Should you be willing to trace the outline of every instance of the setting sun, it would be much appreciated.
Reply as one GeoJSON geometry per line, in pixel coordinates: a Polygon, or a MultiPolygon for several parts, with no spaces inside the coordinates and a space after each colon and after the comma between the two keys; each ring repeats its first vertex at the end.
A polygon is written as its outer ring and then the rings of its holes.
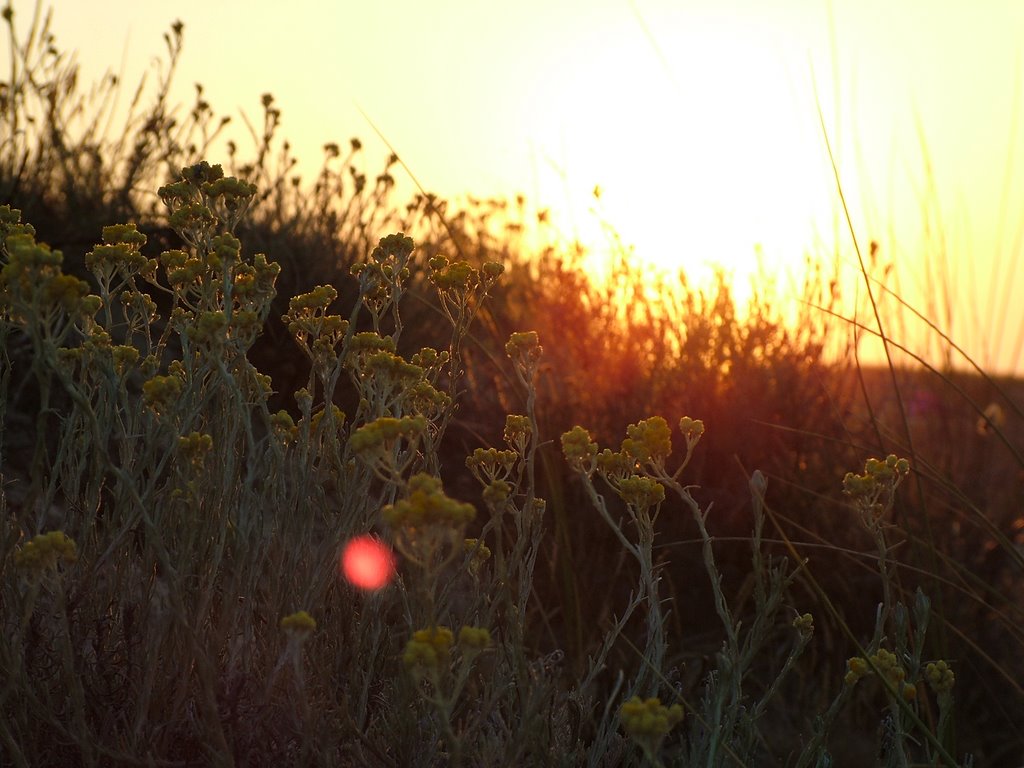
{"type": "Polygon", "coordinates": [[[536,147],[540,198],[555,201],[569,232],[589,243],[601,243],[600,220],[610,224],[640,259],[668,269],[682,268],[701,283],[715,265],[729,271],[741,289],[759,268],[758,254],[768,258],[773,272],[799,265],[810,242],[807,235],[814,222],[828,216],[830,201],[820,135],[816,134],[807,63],[787,53],[797,41],[783,38],[765,39],[754,25],[729,28],[724,14],[701,14],[693,18],[657,7],[650,28],[637,8],[634,14],[599,27],[584,22],[573,40],[540,56],[531,87],[533,106],[524,127],[536,147]],[[596,186],[602,191],[597,202],[586,191],[596,186]]]}

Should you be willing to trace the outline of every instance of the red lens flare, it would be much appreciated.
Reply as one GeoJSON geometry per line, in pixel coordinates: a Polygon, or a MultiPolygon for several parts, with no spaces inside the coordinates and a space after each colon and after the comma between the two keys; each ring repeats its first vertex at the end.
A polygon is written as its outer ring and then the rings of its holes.
{"type": "Polygon", "coordinates": [[[341,566],[343,575],[353,586],[368,591],[376,591],[387,585],[395,574],[395,557],[390,548],[374,536],[361,535],[352,539],[344,546],[341,556],[341,566]]]}

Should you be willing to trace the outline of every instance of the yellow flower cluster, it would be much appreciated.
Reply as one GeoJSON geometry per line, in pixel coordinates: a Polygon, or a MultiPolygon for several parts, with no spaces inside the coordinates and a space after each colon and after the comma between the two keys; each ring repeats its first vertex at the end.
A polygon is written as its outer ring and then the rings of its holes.
{"type": "Polygon", "coordinates": [[[476,305],[488,293],[504,270],[504,266],[497,262],[485,262],[479,270],[466,261],[450,262],[447,257],[439,255],[428,260],[429,273],[428,278],[437,291],[443,312],[456,327],[463,327],[476,311],[476,305]]]}
{"type": "Polygon", "coordinates": [[[466,460],[466,466],[483,477],[489,480],[506,477],[514,466],[518,458],[518,454],[511,450],[500,450],[493,448],[476,448],[473,453],[466,460]]]}
{"type": "Polygon", "coordinates": [[[852,686],[861,678],[870,675],[875,669],[904,700],[911,701],[917,697],[917,689],[914,684],[906,681],[906,671],[900,664],[896,654],[885,649],[880,649],[869,657],[871,664],[865,659],[861,657],[853,657],[847,661],[848,670],[844,678],[846,684],[852,686]]]}
{"type": "Polygon", "coordinates": [[[136,347],[128,345],[116,345],[112,347],[112,356],[115,366],[119,373],[123,373],[126,368],[135,364],[139,360],[140,352],[136,347]]]}
{"type": "Polygon", "coordinates": [[[291,334],[296,335],[302,333],[317,337],[323,333],[336,332],[343,324],[346,329],[348,324],[336,315],[325,315],[326,308],[337,298],[337,289],[328,285],[319,285],[309,292],[297,295],[290,299],[288,312],[282,316],[282,321],[286,323],[291,334]]]}
{"type": "Polygon", "coordinates": [[[491,261],[487,261],[482,266],[482,270],[485,280],[489,282],[495,280],[504,273],[505,267],[502,263],[491,261]]]}
{"type": "Polygon", "coordinates": [[[58,305],[67,313],[72,313],[83,309],[83,302],[89,294],[89,284],[71,275],[61,274],[49,279],[45,284],[43,293],[46,301],[51,304],[58,305]]]}
{"type": "Polygon", "coordinates": [[[490,558],[492,553],[488,547],[478,539],[474,538],[468,538],[464,540],[464,552],[471,557],[468,566],[471,573],[478,573],[480,568],[484,562],[490,558]]]}
{"type": "Polygon", "coordinates": [[[598,452],[598,445],[592,441],[589,432],[581,426],[576,426],[561,436],[561,441],[563,453],[570,466],[577,470],[586,469],[598,452]]]}
{"type": "Polygon", "coordinates": [[[175,249],[162,252],[158,260],[164,267],[169,285],[173,288],[199,281],[207,270],[207,264],[200,259],[189,255],[186,251],[175,249]]]}
{"type": "Polygon", "coordinates": [[[108,277],[119,271],[126,276],[141,272],[151,276],[155,272],[156,260],[151,262],[138,251],[147,241],[146,235],[137,231],[135,224],[105,226],[102,231],[103,244],[96,246],[85,255],[85,264],[88,269],[98,275],[108,277]]]}
{"type": "Polygon", "coordinates": [[[254,184],[232,177],[222,177],[212,181],[207,181],[201,185],[202,192],[214,200],[220,199],[229,213],[237,215],[247,207],[258,189],[254,184]]]}
{"type": "MultiPolygon", "coordinates": [[[[403,663],[413,674],[419,677],[432,672],[437,673],[448,665],[454,640],[453,632],[448,627],[438,626],[432,628],[417,630],[406,644],[402,657],[403,663]]],[[[491,635],[485,627],[462,626],[458,634],[458,644],[465,656],[472,657],[490,647],[492,642],[491,635]]]]}
{"type": "MultiPolygon", "coordinates": [[[[232,177],[225,177],[221,166],[204,161],[181,169],[181,180],[165,185],[158,190],[159,197],[170,210],[170,224],[187,243],[196,248],[204,247],[214,239],[210,237],[218,227],[225,228],[228,239],[221,239],[219,245],[229,246],[233,237],[230,233],[249,207],[257,191],[254,184],[232,177]]],[[[208,264],[219,270],[222,261],[237,258],[237,249],[234,256],[216,246],[207,256],[208,264]]]]}
{"type": "Polygon", "coordinates": [[[427,420],[422,416],[396,418],[392,417],[382,417],[360,427],[352,435],[348,444],[355,453],[367,453],[378,450],[388,443],[396,440],[400,437],[410,437],[421,434],[427,427],[427,420]]]}
{"type": "Polygon", "coordinates": [[[303,635],[313,632],[317,626],[315,619],[306,611],[301,610],[284,617],[280,621],[280,627],[286,631],[298,634],[303,635]]]}
{"type": "Polygon", "coordinates": [[[139,231],[134,223],[105,226],[102,229],[102,237],[103,243],[111,245],[124,244],[137,249],[142,247],[147,241],[147,236],[139,231]]]}
{"type": "Polygon", "coordinates": [[[224,177],[224,173],[221,164],[210,164],[205,160],[193,165],[182,168],[181,175],[184,181],[189,184],[196,187],[201,187],[206,184],[210,184],[224,177]]]}
{"type": "Polygon", "coordinates": [[[443,256],[432,258],[429,264],[432,270],[430,277],[431,282],[441,291],[469,290],[475,287],[479,281],[479,273],[467,261],[460,261],[451,263],[443,256]]]}
{"type": "Polygon", "coordinates": [[[308,413],[310,408],[312,407],[312,395],[306,387],[301,387],[294,392],[293,396],[302,413],[308,413]]]}
{"type": "Polygon", "coordinates": [[[679,426],[680,431],[689,446],[695,446],[705,431],[705,426],[702,420],[685,416],[680,419],[679,426]]]}
{"type": "Polygon", "coordinates": [[[416,631],[406,645],[403,655],[403,662],[408,669],[418,674],[422,673],[427,670],[439,670],[442,666],[447,664],[453,640],[453,633],[447,627],[436,627],[416,631]]]}
{"type": "Polygon", "coordinates": [[[813,635],[814,627],[812,614],[808,613],[804,613],[793,620],[792,625],[804,639],[808,639],[813,635]]]}
{"type": "Polygon", "coordinates": [[[43,534],[38,534],[15,552],[14,557],[15,566],[28,570],[38,572],[55,569],[58,563],[72,564],[77,560],[77,547],[74,540],[61,531],[53,531],[43,534]]]}
{"type": "Polygon", "coordinates": [[[0,232],[8,234],[18,227],[30,227],[30,225],[20,225],[21,209],[12,209],[9,205],[5,204],[0,207],[0,232]]]}
{"type": "Polygon", "coordinates": [[[194,344],[210,347],[215,347],[222,343],[225,337],[228,324],[228,319],[225,311],[220,310],[216,311],[204,311],[200,313],[194,325],[187,328],[187,336],[194,344]]]}
{"type": "Polygon", "coordinates": [[[85,350],[81,347],[61,347],[56,350],[56,356],[59,368],[70,375],[74,373],[76,366],[83,363],[85,350]]]}
{"type": "Polygon", "coordinates": [[[203,458],[211,449],[213,444],[213,440],[211,435],[194,431],[188,435],[179,437],[178,442],[179,449],[191,462],[201,462],[203,458]]]}
{"type": "Polygon", "coordinates": [[[241,242],[231,234],[227,233],[215,236],[211,242],[212,250],[207,252],[205,262],[210,268],[219,272],[229,271],[238,260],[241,248],[241,242]]]}
{"type": "Polygon", "coordinates": [[[260,301],[265,301],[275,293],[274,284],[281,268],[277,262],[268,262],[265,254],[258,253],[254,255],[252,265],[242,263],[235,266],[233,281],[233,296],[241,303],[260,301]]]}
{"type": "Polygon", "coordinates": [[[187,203],[173,211],[169,218],[169,223],[172,228],[182,234],[188,241],[195,242],[199,240],[199,234],[217,225],[217,219],[210,207],[201,203],[187,203]]]}
{"type": "Polygon", "coordinates": [[[118,376],[123,376],[139,361],[140,353],[136,347],[129,345],[113,345],[109,334],[98,327],[94,327],[82,345],[77,347],[61,347],[56,350],[58,363],[61,368],[71,374],[79,367],[83,380],[93,377],[101,377],[107,375],[102,372],[112,365],[113,369],[118,376]]]}
{"type": "Polygon", "coordinates": [[[173,375],[155,376],[143,383],[143,396],[147,405],[159,414],[165,413],[176,403],[181,394],[184,384],[180,377],[173,375]]]}
{"type": "Polygon", "coordinates": [[[677,724],[682,721],[684,714],[682,706],[678,703],[667,707],[656,697],[642,699],[638,696],[634,696],[620,707],[620,720],[626,733],[636,739],[646,739],[663,737],[677,724]]]}
{"type": "Polygon", "coordinates": [[[492,482],[485,487],[482,494],[483,500],[491,507],[496,508],[501,506],[510,496],[512,489],[511,485],[504,480],[499,479],[492,482]]]}
{"type": "Polygon", "coordinates": [[[13,283],[17,280],[25,290],[31,289],[32,279],[38,275],[45,277],[57,274],[63,261],[63,253],[58,250],[51,250],[46,243],[35,243],[34,233],[30,230],[9,234],[4,238],[9,260],[3,269],[4,282],[13,283]]]}
{"type": "MultiPolygon", "coordinates": [[[[342,409],[336,405],[332,403],[330,407],[335,426],[339,428],[342,426],[347,416],[342,409]]],[[[310,429],[313,433],[317,431],[321,422],[325,416],[326,412],[326,408],[321,408],[316,413],[311,416],[310,423],[310,429]]]]}
{"type": "Polygon", "coordinates": [[[871,674],[872,670],[865,659],[861,657],[851,657],[847,662],[847,672],[844,678],[845,685],[852,686],[858,682],[861,678],[871,674]]]}
{"type": "Polygon", "coordinates": [[[880,488],[893,487],[909,472],[909,460],[890,454],[884,461],[879,459],[871,458],[866,461],[864,473],[860,476],[849,472],[844,478],[843,485],[845,493],[855,499],[873,496],[880,488]]]}
{"type": "Polygon", "coordinates": [[[420,473],[410,478],[408,489],[408,497],[384,508],[382,514],[385,521],[393,527],[414,528],[425,526],[463,526],[475,517],[476,511],[472,504],[455,501],[446,495],[443,490],[441,480],[425,473],[420,473]]]}
{"type": "Polygon", "coordinates": [[[402,233],[398,233],[381,238],[378,244],[371,253],[369,262],[354,264],[350,273],[358,279],[360,296],[365,305],[375,317],[391,300],[397,300],[403,289],[403,283],[411,276],[408,266],[414,246],[413,240],[402,233]]]}
{"type": "Polygon", "coordinates": [[[427,263],[431,270],[430,280],[440,291],[467,290],[475,288],[479,283],[482,275],[485,283],[491,283],[504,272],[504,265],[498,262],[485,262],[479,271],[465,261],[450,262],[446,257],[438,255],[433,258],[427,263]]]}
{"type": "Polygon", "coordinates": [[[242,310],[236,309],[232,314],[228,330],[228,334],[235,343],[247,348],[253,343],[262,330],[262,322],[258,312],[251,310],[242,310]]]}
{"type": "Polygon", "coordinates": [[[489,632],[486,628],[467,626],[463,626],[459,631],[458,640],[459,646],[468,651],[474,651],[478,652],[488,648],[491,644],[491,637],[489,632]]]}
{"type": "Polygon", "coordinates": [[[504,440],[509,447],[521,454],[524,453],[530,437],[532,433],[532,425],[528,417],[524,415],[509,414],[506,418],[506,422],[503,433],[504,440]]]}
{"type": "Polygon", "coordinates": [[[274,432],[283,442],[288,443],[295,438],[297,430],[295,423],[291,415],[287,411],[282,409],[270,416],[270,423],[274,432]]]}
{"type": "Polygon", "coordinates": [[[198,473],[203,471],[205,458],[213,446],[213,440],[211,435],[193,430],[189,435],[178,437],[178,448],[183,458],[190,466],[192,471],[198,473]]]}
{"type": "Polygon", "coordinates": [[[431,347],[424,347],[418,352],[412,355],[411,362],[426,370],[440,369],[444,365],[448,363],[450,359],[450,354],[446,351],[439,352],[431,347]]]}
{"type": "Polygon", "coordinates": [[[881,527],[883,515],[892,507],[897,486],[909,472],[910,466],[908,460],[891,455],[884,460],[872,458],[867,460],[863,474],[847,473],[843,481],[843,489],[860,515],[863,524],[870,530],[875,531],[881,527]]]}
{"type": "Polygon", "coordinates": [[[526,366],[534,365],[541,357],[543,350],[539,343],[539,337],[536,331],[511,333],[505,348],[506,352],[510,358],[526,366]]]}
{"type": "Polygon", "coordinates": [[[944,659],[935,662],[927,664],[925,670],[925,678],[932,689],[938,694],[948,693],[952,688],[955,682],[955,676],[953,671],[944,659]]]}
{"type": "Polygon", "coordinates": [[[254,391],[251,386],[246,389],[251,393],[255,393],[257,397],[267,398],[274,394],[272,377],[254,370],[251,373],[250,383],[256,387],[254,391]]]}
{"type": "Polygon", "coordinates": [[[877,653],[873,654],[870,658],[880,674],[884,676],[894,685],[902,683],[906,676],[906,672],[899,663],[897,655],[885,649],[879,649],[877,653]]]}
{"type": "Polygon", "coordinates": [[[633,475],[618,482],[617,492],[626,503],[644,509],[660,504],[665,498],[665,490],[661,484],[651,478],[633,475]]]}
{"type": "Polygon", "coordinates": [[[380,351],[380,350],[394,353],[396,350],[395,340],[391,336],[383,337],[373,331],[355,333],[350,342],[350,349],[352,353],[380,351]]]}
{"type": "Polygon", "coordinates": [[[123,306],[133,308],[141,315],[147,316],[150,321],[155,320],[157,316],[157,306],[150,295],[139,290],[131,289],[126,289],[119,294],[119,301],[123,306]]]}
{"type": "Polygon", "coordinates": [[[69,315],[80,315],[87,319],[92,317],[103,304],[98,296],[89,294],[89,283],[62,272],[63,254],[43,243],[36,243],[34,228],[26,224],[19,224],[21,211],[0,205],[0,244],[7,258],[0,271],[0,313],[4,318],[22,326],[36,325],[44,329],[44,334],[60,340],[71,327],[69,315]]]}
{"type": "Polygon", "coordinates": [[[408,261],[415,247],[414,241],[403,233],[396,233],[381,238],[376,246],[370,254],[371,259],[380,264],[393,263],[403,267],[408,261]]]}
{"type": "Polygon", "coordinates": [[[609,449],[604,449],[596,458],[597,469],[611,482],[621,480],[634,474],[637,467],[636,460],[622,451],[613,452],[609,449]]]}
{"type": "Polygon", "coordinates": [[[361,370],[367,374],[376,375],[389,378],[399,385],[410,386],[421,379],[424,373],[422,368],[406,361],[401,356],[385,351],[379,351],[365,355],[361,362],[361,370]]]}
{"type": "MultiPolygon", "coordinates": [[[[267,261],[265,254],[259,253],[254,256],[251,264],[240,262],[241,242],[228,232],[212,237],[211,248],[203,258],[180,249],[166,250],[159,255],[159,263],[165,268],[168,284],[180,292],[202,295],[205,281],[221,282],[223,274],[230,275],[233,298],[239,309],[261,308],[274,294],[274,283],[280,272],[280,264],[267,261]]],[[[192,223],[197,227],[212,227],[217,224],[216,217],[208,218],[201,216],[192,223]]],[[[198,228],[188,237],[190,230],[181,234],[190,243],[201,236],[198,228]]],[[[150,261],[147,272],[155,268],[156,262],[150,261]]],[[[199,206],[204,211],[212,216],[208,208],[199,206]]],[[[193,242],[196,248],[200,247],[197,242],[193,242]]]]}
{"type": "Polygon", "coordinates": [[[649,462],[656,463],[663,462],[671,453],[671,431],[665,419],[659,416],[654,416],[627,427],[627,438],[623,441],[621,446],[622,452],[639,462],[649,462]]]}
{"type": "Polygon", "coordinates": [[[452,400],[450,396],[438,390],[428,380],[422,380],[404,389],[404,400],[414,411],[428,417],[439,415],[451,405],[452,400]]]}
{"type": "Polygon", "coordinates": [[[93,315],[100,307],[89,296],[89,284],[60,270],[64,255],[58,250],[51,250],[48,245],[35,242],[33,231],[29,228],[15,227],[17,233],[8,234],[4,241],[7,251],[8,261],[0,272],[0,288],[5,294],[5,304],[31,306],[39,302],[49,306],[58,307],[68,313],[82,312],[93,315]]]}

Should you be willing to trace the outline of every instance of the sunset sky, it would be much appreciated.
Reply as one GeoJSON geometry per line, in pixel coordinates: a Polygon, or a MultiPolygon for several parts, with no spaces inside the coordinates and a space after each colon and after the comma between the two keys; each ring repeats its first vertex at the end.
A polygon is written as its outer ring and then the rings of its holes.
{"type": "MultiPolygon", "coordinates": [[[[760,262],[783,286],[798,278],[806,255],[831,260],[837,251],[850,286],[856,261],[841,217],[815,104],[815,86],[862,247],[877,238],[883,258],[897,261],[897,275],[889,283],[992,369],[1019,369],[1024,269],[1014,271],[1024,229],[1021,43],[1024,38],[1024,4],[1015,0],[772,0],[518,0],[514,3],[453,0],[379,2],[216,0],[140,3],[136,0],[56,1],[53,5],[58,46],[77,50],[87,83],[112,69],[134,84],[164,50],[162,35],[176,18],[185,22],[185,48],[177,78],[177,98],[187,106],[199,81],[217,112],[259,118],[261,93],[272,92],[283,113],[283,128],[311,178],[320,164],[322,144],[360,136],[370,153],[370,173],[387,151],[359,110],[366,112],[426,188],[450,197],[524,194],[538,207],[550,207],[562,232],[596,246],[602,242],[592,189],[601,187],[600,213],[645,260],[705,279],[715,262],[731,272],[741,298],[760,262]],[[927,295],[932,284],[949,286],[953,296],[927,295]]],[[[20,24],[27,24],[33,5],[25,0],[13,4],[20,24]]],[[[246,148],[244,125],[236,118],[234,137],[246,148]]],[[[924,339],[908,328],[906,337],[923,353],[924,339]]]]}

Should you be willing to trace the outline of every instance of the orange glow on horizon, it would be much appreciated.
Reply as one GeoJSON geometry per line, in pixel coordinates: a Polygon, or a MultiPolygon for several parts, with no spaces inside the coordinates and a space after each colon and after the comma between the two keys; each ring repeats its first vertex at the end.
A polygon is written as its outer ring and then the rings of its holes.
{"type": "MultiPolygon", "coordinates": [[[[797,302],[807,259],[836,261],[847,297],[864,291],[817,116],[819,104],[861,248],[876,239],[894,267],[891,287],[991,370],[1013,371],[1021,365],[1024,326],[1010,310],[1023,299],[1015,270],[1024,236],[1013,212],[1022,206],[1023,76],[1018,32],[1024,27],[1024,2],[989,0],[984,4],[873,0],[532,0],[503,4],[456,1],[341,4],[317,0],[283,11],[275,2],[205,3],[185,0],[172,8],[126,0],[106,0],[103,39],[88,35],[95,9],[88,3],[55,3],[54,26],[59,44],[77,50],[85,83],[126,62],[122,80],[133,85],[162,49],[162,34],[178,16],[185,23],[185,43],[171,99],[189,106],[198,81],[212,107],[235,118],[230,135],[243,148],[248,140],[239,112],[257,119],[261,93],[272,92],[283,115],[279,137],[288,139],[307,183],[315,176],[325,142],[365,139],[365,172],[376,174],[388,152],[359,111],[369,117],[427,190],[451,200],[525,197],[537,209],[548,209],[558,232],[594,251],[608,250],[605,221],[644,264],[686,272],[692,287],[707,288],[717,267],[726,271],[740,307],[763,272],[775,281],[783,301],[797,302]],[[589,194],[597,185],[604,191],[599,203],[589,194]]],[[[923,327],[905,342],[922,349],[930,332],[923,327]]],[[[400,196],[415,190],[408,178],[400,178],[400,196]]],[[[26,4],[18,4],[16,19],[26,24],[26,4]]]]}

